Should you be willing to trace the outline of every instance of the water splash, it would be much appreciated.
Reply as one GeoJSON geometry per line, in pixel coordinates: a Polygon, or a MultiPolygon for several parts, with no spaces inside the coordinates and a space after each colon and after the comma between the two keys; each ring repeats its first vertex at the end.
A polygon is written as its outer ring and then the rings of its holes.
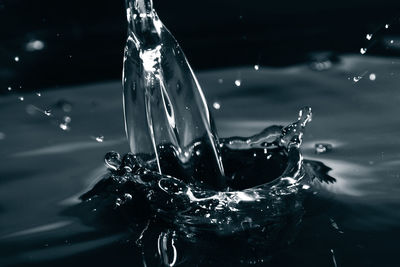
{"type": "Polygon", "coordinates": [[[130,145],[131,152],[146,160],[154,160],[157,164],[152,167],[160,173],[174,175],[178,174],[182,177],[193,177],[215,188],[223,188],[224,171],[219,150],[217,133],[203,93],[197,80],[182,50],[176,40],[159,19],[155,11],[151,0],[127,0],[128,37],[125,50],[123,78],[125,126],[130,145]],[[190,150],[190,143],[201,142],[204,150],[211,152],[208,158],[203,158],[201,164],[207,167],[207,176],[203,172],[195,156],[190,150]],[[168,165],[163,161],[163,157],[174,158],[173,162],[168,165]],[[169,151],[163,150],[164,147],[169,147],[169,151]]]}
{"type": "MultiPolygon", "coordinates": [[[[143,196],[143,201],[149,205],[151,209],[165,220],[178,226],[180,230],[189,232],[208,231],[216,232],[220,235],[227,235],[249,229],[259,228],[268,224],[279,221],[283,216],[301,211],[301,192],[309,189],[312,175],[307,175],[299,148],[301,144],[304,128],[311,119],[311,108],[304,108],[299,113],[299,117],[297,121],[285,127],[277,126],[271,126],[258,134],[247,138],[241,137],[233,137],[220,140],[220,148],[222,159],[226,168],[226,181],[227,187],[224,191],[212,189],[200,180],[188,180],[182,177],[165,175],[160,174],[156,171],[152,171],[157,163],[154,159],[145,162],[137,155],[129,153],[122,158],[117,152],[109,152],[105,158],[105,163],[110,173],[108,177],[99,182],[94,188],[83,196],[84,201],[90,199],[94,196],[104,194],[104,190],[108,192],[116,192],[114,207],[120,207],[130,201],[138,201],[138,196],[143,196]],[[129,199],[125,198],[125,194],[132,195],[129,199]]],[[[201,142],[197,142],[190,145],[191,154],[203,153],[201,142]]]]}

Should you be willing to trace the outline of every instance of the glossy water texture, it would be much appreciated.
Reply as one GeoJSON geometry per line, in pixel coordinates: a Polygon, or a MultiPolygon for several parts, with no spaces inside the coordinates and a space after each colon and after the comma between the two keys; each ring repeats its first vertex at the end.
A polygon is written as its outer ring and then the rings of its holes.
{"type": "Polygon", "coordinates": [[[242,265],[293,266],[369,266],[396,266],[398,241],[400,234],[399,141],[397,137],[400,130],[398,116],[400,112],[398,88],[400,59],[367,56],[342,55],[327,69],[316,71],[307,64],[277,69],[260,66],[258,71],[252,66],[199,72],[198,77],[209,103],[219,103],[212,111],[222,140],[231,136],[251,136],[271,125],[288,125],[302,106],[313,106],[313,122],[307,125],[301,150],[308,173],[318,177],[325,173],[323,184],[316,179],[304,189],[300,209],[280,220],[284,225],[271,222],[264,231],[249,220],[243,222],[243,230],[235,231],[235,235],[215,235],[205,229],[200,236],[190,228],[178,231],[175,225],[160,215],[149,213],[146,205],[124,205],[139,196],[124,192],[120,200],[99,198],[83,202],[78,198],[93,188],[108,171],[104,165],[103,155],[112,150],[127,154],[129,145],[124,134],[119,81],[114,82],[67,88],[56,91],[41,90],[41,97],[35,94],[11,95],[0,97],[0,157],[0,266],[52,266],[128,264],[134,266],[152,266],[171,264],[178,266],[242,265]],[[70,117],[69,130],[65,131],[59,127],[66,115],[70,117]],[[317,144],[331,144],[325,152],[317,153],[317,144]],[[31,104],[43,111],[51,110],[51,117],[30,107],[31,104]],[[358,82],[354,82],[353,77],[366,73],[358,82]],[[240,74],[241,87],[234,85],[240,74]],[[94,140],[103,135],[103,143],[94,140]],[[19,101],[18,96],[23,96],[25,101],[19,101]],[[372,72],[376,79],[369,79],[372,72]],[[142,216],[132,216],[133,212],[142,216]]]}
{"type": "Polygon", "coordinates": [[[152,0],[127,0],[128,38],[125,50],[123,78],[124,92],[124,109],[126,129],[132,152],[147,161],[152,159],[157,161],[156,169],[159,173],[173,175],[161,155],[162,146],[170,146],[169,156],[164,152],[164,157],[175,158],[174,169],[179,169],[179,177],[193,177],[204,182],[212,187],[222,189],[223,185],[224,170],[219,153],[218,140],[213,120],[209,112],[203,92],[182,50],[175,39],[162,23],[153,8],[152,0]],[[195,162],[191,153],[186,148],[196,140],[201,140],[204,148],[209,156],[202,159],[202,164],[207,166],[207,173],[204,173],[204,168],[195,162]]]}

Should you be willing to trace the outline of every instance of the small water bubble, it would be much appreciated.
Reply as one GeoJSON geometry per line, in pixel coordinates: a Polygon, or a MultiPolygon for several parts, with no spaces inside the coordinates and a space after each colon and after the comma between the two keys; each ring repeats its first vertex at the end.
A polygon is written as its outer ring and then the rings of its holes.
{"type": "Polygon", "coordinates": [[[12,87],[10,86],[6,89],[9,91],[13,90],[12,89],[12,87]]]}
{"type": "Polygon", "coordinates": [[[67,124],[71,122],[71,117],[67,116],[64,116],[64,120],[66,124],[67,122],[67,124]]]}
{"type": "Polygon", "coordinates": [[[318,143],[316,144],[315,145],[315,153],[317,154],[321,154],[331,151],[333,147],[331,144],[323,143],[318,143]]]}
{"type": "Polygon", "coordinates": [[[376,79],[376,74],[372,73],[369,75],[369,79],[372,81],[375,81],[376,79]]]}
{"type": "Polygon", "coordinates": [[[259,70],[260,66],[258,65],[254,65],[254,68],[256,71],[259,70]]]}
{"type": "Polygon", "coordinates": [[[389,24],[385,24],[385,28],[388,29],[390,25],[389,24]]]}
{"type": "Polygon", "coordinates": [[[17,55],[15,58],[14,56],[14,61],[17,62],[19,62],[20,59],[17,55]]]}
{"type": "Polygon", "coordinates": [[[66,112],[70,112],[72,109],[72,105],[69,103],[64,103],[62,106],[63,111],[66,112]]]}
{"type": "Polygon", "coordinates": [[[116,171],[120,166],[122,161],[119,153],[114,151],[110,151],[105,155],[104,160],[105,164],[108,169],[116,171]]]}
{"type": "Polygon", "coordinates": [[[374,34],[367,34],[366,37],[367,40],[371,40],[373,35],[374,34]]]}
{"type": "Polygon", "coordinates": [[[394,40],[390,40],[390,43],[393,44],[394,42],[394,40]]]}
{"type": "Polygon", "coordinates": [[[237,87],[240,87],[241,85],[241,80],[240,79],[236,79],[238,80],[234,80],[236,81],[234,82],[237,87]]]}
{"type": "Polygon", "coordinates": [[[365,54],[367,52],[367,48],[361,48],[360,51],[361,54],[365,54]]]}
{"type": "Polygon", "coordinates": [[[17,98],[21,101],[24,101],[24,97],[22,96],[21,96],[17,98]]]}
{"type": "Polygon", "coordinates": [[[41,97],[41,93],[39,92],[38,92],[35,94],[39,97],[41,97]]]}
{"type": "Polygon", "coordinates": [[[216,102],[214,102],[213,105],[214,109],[219,110],[221,107],[220,103],[216,102]]]}

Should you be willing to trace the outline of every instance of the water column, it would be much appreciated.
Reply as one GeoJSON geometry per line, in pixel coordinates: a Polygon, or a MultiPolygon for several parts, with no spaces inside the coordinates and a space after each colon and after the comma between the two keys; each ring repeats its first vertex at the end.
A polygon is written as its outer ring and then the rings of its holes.
{"type": "Polygon", "coordinates": [[[197,80],[182,50],[176,40],[159,19],[155,11],[151,0],[126,0],[126,5],[128,25],[128,37],[124,57],[123,86],[125,125],[131,152],[146,160],[154,160],[160,173],[174,176],[180,179],[199,181],[211,187],[220,189],[224,187],[224,171],[220,157],[217,133],[203,93],[197,80]]]}

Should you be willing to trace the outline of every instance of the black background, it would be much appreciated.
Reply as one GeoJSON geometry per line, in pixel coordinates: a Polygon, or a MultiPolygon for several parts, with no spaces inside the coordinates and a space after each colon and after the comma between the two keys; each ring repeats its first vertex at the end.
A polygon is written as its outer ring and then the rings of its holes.
{"type": "MultiPolygon", "coordinates": [[[[390,31],[385,34],[397,35],[399,31],[397,24],[400,5],[399,0],[371,1],[352,0],[346,1],[321,1],[311,0],[307,1],[223,0],[205,0],[199,1],[177,0],[154,0],[154,6],[163,22],[179,41],[194,69],[214,68],[258,64],[272,66],[284,66],[309,60],[311,52],[322,51],[331,51],[335,53],[357,53],[366,43],[365,34],[378,31],[387,23],[391,24],[390,31]]],[[[43,89],[47,87],[60,87],[66,84],[86,83],[121,78],[122,56],[126,33],[124,0],[77,1],[21,0],[0,1],[0,29],[1,33],[0,52],[0,93],[7,92],[7,87],[11,86],[15,91],[43,89]],[[25,46],[31,40],[42,40],[45,45],[43,50],[31,52],[26,51],[25,46]],[[17,62],[13,59],[17,56],[21,59],[17,62]]],[[[383,55],[388,54],[387,49],[378,44],[367,53],[383,55]]]]}

